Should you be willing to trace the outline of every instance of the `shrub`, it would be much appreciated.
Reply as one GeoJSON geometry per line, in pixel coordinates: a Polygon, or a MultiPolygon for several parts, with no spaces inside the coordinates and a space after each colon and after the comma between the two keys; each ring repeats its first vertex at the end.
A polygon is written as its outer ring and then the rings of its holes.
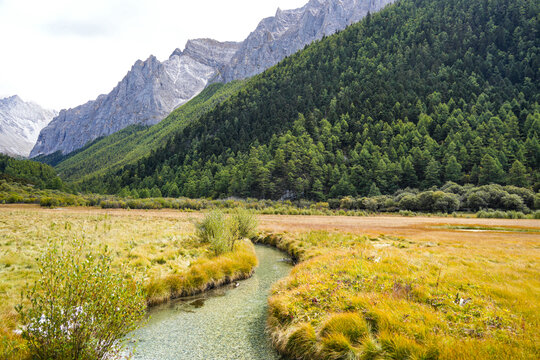
{"type": "Polygon", "coordinates": [[[458,196],[454,194],[441,192],[439,191],[433,193],[433,201],[431,210],[435,211],[439,211],[447,213],[451,213],[459,209],[460,203],[458,196]]]}
{"type": "Polygon", "coordinates": [[[222,212],[217,210],[214,210],[207,214],[203,219],[203,220],[196,225],[197,231],[197,235],[201,242],[209,244],[215,256],[220,255],[231,250],[231,241],[232,237],[231,230],[222,212]]]}
{"type": "Polygon", "coordinates": [[[59,203],[58,199],[49,197],[45,197],[40,199],[40,206],[45,207],[54,207],[59,206],[60,202],[59,203]]]}
{"type": "Polygon", "coordinates": [[[255,233],[258,223],[256,218],[252,212],[245,209],[238,209],[232,214],[231,221],[231,225],[234,229],[233,231],[238,239],[247,238],[251,238],[255,233]]]}
{"type": "Polygon", "coordinates": [[[525,207],[523,201],[521,197],[515,194],[507,194],[509,195],[504,195],[501,199],[501,203],[504,209],[509,210],[517,210],[519,211],[524,210],[525,207]]]}
{"type": "Polygon", "coordinates": [[[121,351],[124,343],[123,338],[130,332],[135,329],[145,315],[145,307],[144,295],[139,284],[127,279],[124,274],[114,272],[111,268],[111,259],[106,250],[100,254],[96,254],[88,249],[83,241],[77,240],[69,246],[54,244],[38,261],[40,277],[31,288],[27,289],[25,296],[26,302],[16,307],[24,326],[22,333],[33,359],[105,359],[113,357],[121,351]]]}
{"type": "Polygon", "coordinates": [[[412,194],[404,194],[399,201],[399,207],[404,210],[410,210],[415,211],[419,209],[419,203],[416,195],[412,194]]]}

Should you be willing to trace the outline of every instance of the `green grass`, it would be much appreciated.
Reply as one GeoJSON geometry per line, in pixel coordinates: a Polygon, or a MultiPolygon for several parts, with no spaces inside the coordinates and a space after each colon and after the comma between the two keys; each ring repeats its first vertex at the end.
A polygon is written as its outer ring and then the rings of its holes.
{"type": "Polygon", "coordinates": [[[256,241],[273,245],[290,253],[300,262],[287,278],[276,284],[269,300],[270,305],[268,327],[275,347],[288,358],[303,359],[535,359],[540,350],[540,306],[537,299],[540,292],[540,257],[537,240],[510,238],[504,240],[452,241],[441,240],[436,247],[426,247],[422,241],[382,237],[378,239],[339,233],[312,232],[307,234],[280,236],[273,235],[259,236],[256,241]],[[403,243],[407,246],[374,246],[382,243],[392,245],[403,243]]]}

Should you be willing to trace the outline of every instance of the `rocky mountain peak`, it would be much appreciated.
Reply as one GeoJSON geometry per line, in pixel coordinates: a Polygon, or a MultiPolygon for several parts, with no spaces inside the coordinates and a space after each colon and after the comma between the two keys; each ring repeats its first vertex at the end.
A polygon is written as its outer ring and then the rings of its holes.
{"type": "Polygon", "coordinates": [[[27,157],[38,137],[40,131],[57,115],[57,111],[43,109],[35,103],[23,101],[17,94],[0,100],[0,153],[4,153],[10,155],[27,157]]]}
{"type": "Polygon", "coordinates": [[[95,100],[75,108],[63,111],[42,131],[31,155],[49,154],[59,150],[68,153],[99,137],[111,134],[133,124],[152,125],[160,121],[172,111],[202,91],[209,81],[229,81],[246,78],[257,74],[276,64],[284,58],[298,51],[311,42],[342,29],[359,20],[369,12],[375,12],[396,0],[310,0],[306,5],[298,9],[286,10],[277,9],[275,16],[263,19],[256,28],[242,43],[230,42],[220,42],[206,38],[189,40],[183,50],[177,48],[166,61],[161,62],[154,56],[150,56],[146,61],[138,60],[127,74],[109,94],[100,96],[95,100]]]}
{"type": "Polygon", "coordinates": [[[325,35],[330,35],[361,19],[369,12],[376,12],[396,0],[310,0],[306,5],[299,9],[287,10],[278,9],[275,16],[263,19],[255,30],[251,33],[231,60],[229,64],[225,65],[221,71],[221,75],[216,81],[230,81],[249,77],[257,74],[274,65],[286,57],[294,53],[313,41],[321,38],[325,35]]]}
{"type": "Polygon", "coordinates": [[[222,43],[208,39],[196,39],[188,42],[184,51],[177,49],[167,60],[160,62],[153,54],[145,60],[137,60],[126,75],[109,94],[101,95],[96,99],[73,109],[63,110],[41,133],[31,153],[32,158],[41,154],[50,154],[57,151],[67,154],[82,147],[89,142],[99,137],[109,135],[133,124],[152,125],[157,123],[167,116],[172,110],[186,102],[203,90],[209,80],[216,75],[218,68],[227,63],[239,47],[237,43],[222,43]]]}
{"type": "Polygon", "coordinates": [[[185,49],[181,55],[189,56],[195,60],[212,67],[217,67],[225,65],[240,47],[241,43],[233,42],[219,42],[214,39],[199,39],[189,40],[186,44],[185,49]]]}

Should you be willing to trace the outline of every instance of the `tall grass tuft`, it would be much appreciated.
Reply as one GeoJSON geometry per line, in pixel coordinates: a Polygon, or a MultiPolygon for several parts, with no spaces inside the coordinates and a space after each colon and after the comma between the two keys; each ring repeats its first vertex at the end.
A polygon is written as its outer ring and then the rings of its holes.
{"type": "Polygon", "coordinates": [[[245,238],[250,238],[255,235],[255,231],[258,225],[258,222],[253,212],[243,208],[239,208],[233,213],[231,217],[235,227],[237,231],[237,236],[242,239],[245,238]]]}
{"type": "Polygon", "coordinates": [[[356,343],[361,341],[361,339],[369,334],[369,327],[364,318],[354,313],[339,313],[331,316],[323,325],[320,332],[321,337],[327,336],[331,334],[342,334],[352,343],[356,343]]]}

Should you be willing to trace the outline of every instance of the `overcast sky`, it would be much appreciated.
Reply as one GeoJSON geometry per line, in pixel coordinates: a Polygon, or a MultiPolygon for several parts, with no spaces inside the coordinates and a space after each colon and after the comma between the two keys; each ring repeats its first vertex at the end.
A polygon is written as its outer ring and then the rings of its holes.
{"type": "Polygon", "coordinates": [[[309,0],[95,0],[0,0],[0,98],[17,94],[27,101],[33,101],[44,107],[58,110],[79,105],[111,90],[125,75],[137,59],[147,59],[151,53],[163,61],[178,47],[183,49],[188,39],[207,37],[222,41],[241,41],[254,29],[262,18],[274,15],[277,8],[290,9],[303,6],[309,0]]]}

